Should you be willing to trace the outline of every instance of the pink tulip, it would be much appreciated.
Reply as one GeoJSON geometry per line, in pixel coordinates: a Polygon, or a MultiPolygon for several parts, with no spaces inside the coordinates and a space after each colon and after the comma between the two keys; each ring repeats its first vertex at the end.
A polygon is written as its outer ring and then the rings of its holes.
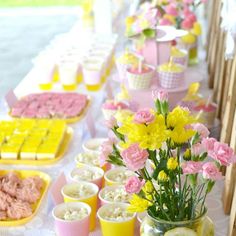
{"type": "Polygon", "coordinates": [[[166,13],[173,16],[178,16],[179,15],[178,11],[176,7],[172,5],[168,5],[165,10],[166,10],[166,13]]]}

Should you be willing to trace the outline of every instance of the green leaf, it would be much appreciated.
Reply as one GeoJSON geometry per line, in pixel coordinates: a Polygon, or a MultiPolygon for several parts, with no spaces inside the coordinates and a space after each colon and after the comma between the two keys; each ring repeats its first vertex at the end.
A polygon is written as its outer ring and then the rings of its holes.
{"type": "Polygon", "coordinates": [[[157,180],[159,172],[162,170],[165,170],[166,169],[167,161],[166,159],[161,159],[160,162],[154,171],[152,175],[152,177],[156,180],[157,180]]]}
{"type": "Polygon", "coordinates": [[[156,30],[154,29],[147,29],[143,30],[143,35],[147,38],[154,38],[156,35],[156,30]]]}
{"type": "Polygon", "coordinates": [[[155,102],[155,106],[158,114],[161,114],[161,104],[159,100],[157,99],[155,102]]]}
{"type": "Polygon", "coordinates": [[[199,161],[204,161],[205,159],[208,155],[207,151],[206,153],[205,151],[201,156],[200,154],[199,161]]]}
{"type": "Polygon", "coordinates": [[[191,142],[191,146],[192,146],[200,141],[200,136],[197,131],[196,134],[192,137],[191,142]]]}

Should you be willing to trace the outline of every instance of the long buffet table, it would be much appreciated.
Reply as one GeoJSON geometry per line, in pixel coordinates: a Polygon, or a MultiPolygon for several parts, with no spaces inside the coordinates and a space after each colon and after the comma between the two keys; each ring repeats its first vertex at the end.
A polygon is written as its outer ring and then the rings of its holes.
{"type": "MultiPolygon", "coordinates": [[[[75,166],[75,161],[74,159],[77,154],[82,151],[82,143],[91,137],[90,133],[88,129],[86,117],[79,122],[71,125],[74,131],[73,138],[67,151],[63,159],[56,164],[51,166],[5,166],[1,166],[1,169],[32,169],[44,171],[50,175],[54,182],[63,171],[67,175],[75,166]]],[[[55,236],[54,224],[51,212],[53,205],[52,196],[51,198],[50,190],[41,207],[38,214],[28,223],[22,226],[9,228],[0,228],[0,236],[11,236],[15,235],[26,236],[36,236],[40,235],[47,236],[55,236]]],[[[216,236],[222,236],[227,234],[228,217],[224,215],[222,208],[221,199],[223,181],[219,182],[207,199],[208,213],[209,217],[214,221],[216,236]]],[[[95,125],[96,131],[96,137],[106,137],[108,131],[104,124],[104,121],[101,110],[101,106],[108,94],[105,84],[99,92],[88,92],[83,85],[79,85],[76,92],[88,94],[92,99],[92,103],[89,109],[89,114],[91,115],[95,125]]],[[[17,97],[21,97],[32,92],[39,92],[38,87],[34,80],[37,75],[37,71],[33,68],[29,73],[14,90],[17,97]]],[[[198,77],[199,81],[203,80],[202,84],[202,92],[206,94],[209,93],[206,84],[207,75],[204,61],[201,61],[198,66],[194,67],[189,70],[189,76],[194,75],[198,77]]],[[[113,79],[116,75],[116,70],[114,67],[113,70],[109,78],[108,77],[109,85],[113,93],[117,92],[118,84],[113,79]]],[[[119,23],[126,13],[123,11],[116,19],[115,25],[116,29],[116,33],[123,32],[119,23]]],[[[8,107],[1,101],[0,105],[1,114],[0,112],[1,118],[7,118],[8,107]]],[[[97,227],[95,231],[89,235],[93,236],[100,236],[101,234],[99,224],[97,222],[97,227]]],[[[119,40],[118,50],[122,44],[122,40],[119,40]]],[[[60,91],[60,87],[56,87],[54,91],[60,91]]],[[[137,231],[135,235],[139,235],[137,227],[137,231]]]]}

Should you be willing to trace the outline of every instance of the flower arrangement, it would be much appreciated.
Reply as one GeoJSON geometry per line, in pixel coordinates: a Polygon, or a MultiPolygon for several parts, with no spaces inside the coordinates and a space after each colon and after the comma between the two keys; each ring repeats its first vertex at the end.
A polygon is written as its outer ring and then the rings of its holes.
{"type": "Polygon", "coordinates": [[[174,222],[193,220],[205,213],[205,201],[206,197],[211,191],[216,181],[222,178],[220,170],[220,166],[227,166],[236,161],[236,157],[232,149],[226,144],[218,142],[216,139],[209,137],[209,130],[194,117],[193,117],[188,109],[178,106],[169,112],[168,95],[165,91],[158,92],[154,91],[153,95],[155,102],[155,110],[149,109],[142,109],[134,113],[124,113],[115,119],[114,117],[107,123],[120,142],[118,147],[116,140],[107,141],[102,147],[102,163],[107,162],[119,166],[123,166],[130,170],[134,171],[136,175],[129,178],[125,186],[126,191],[132,195],[129,210],[131,212],[140,212],[147,211],[150,216],[154,218],[174,222]],[[151,170],[147,170],[147,163],[151,163],[151,170]]]}
{"type": "Polygon", "coordinates": [[[153,8],[152,6],[148,4],[148,7],[144,7],[139,10],[135,15],[127,17],[125,22],[126,24],[126,36],[129,37],[138,36],[142,38],[146,38],[147,37],[152,38],[156,36],[155,28],[157,24],[158,11],[157,8],[153,8]]]}

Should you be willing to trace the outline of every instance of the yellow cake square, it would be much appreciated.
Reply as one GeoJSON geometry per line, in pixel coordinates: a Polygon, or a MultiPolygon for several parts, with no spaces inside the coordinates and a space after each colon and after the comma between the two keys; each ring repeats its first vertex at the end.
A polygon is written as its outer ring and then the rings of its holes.
{"type": "Polygon", "coordinates": [[[15,145],[6,144],[6,143],[1,146],[1,158],[4,159],[17,159],[19,154],[20,149],[20,145],[14,144],[15,145]]]}

